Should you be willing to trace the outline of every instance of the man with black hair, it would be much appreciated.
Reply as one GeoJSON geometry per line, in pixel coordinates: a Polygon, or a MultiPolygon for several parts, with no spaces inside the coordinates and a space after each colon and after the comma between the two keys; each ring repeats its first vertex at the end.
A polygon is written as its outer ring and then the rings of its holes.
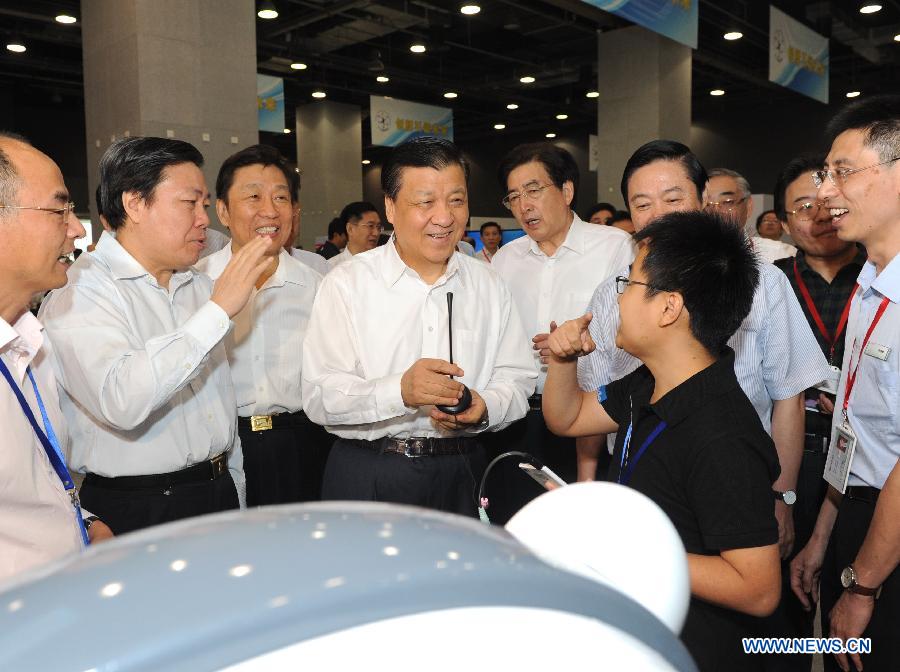
{"type": "Polygon", "coordinates": [[[611,204],[604,202],[600,202],[591,207],[587,215],[586,221],[592,224],[607,225],[611,224],[616,212],[615,207],[611,204]]]}
{"type": "Polygon", "coordinates": [[[345,206],[340,215],[340,219],[344,224],[347,235],[347,244],[339,254],[330,258],[328,263],[333,267],[349,260],[352,256],[375,248],[378,244],[379,237],[383,229],[380,217],[374,205],[368,202],[361,201],[351,203],[345,206]]]}
{"type": "Polygon", "coordinates": [[[317,252],[327,260],[337,255],[343,250],[347,243],[347,234],[345,222],[340,217],[336,217],[329,223],[327,231],[328,239],[317,252]]]}
{"type": "Polygon", "coordinates": [[[457,147],[444,139],[424,135],[395,147],[381,169],[386,217],[394,228],[394,237],[385,244],[333,269],[324,280],[315,301],[303,352],[302,391],[304,408],[309,417],[340,437],[333,445],[325,471],[322,496],[326,499],[377,500],[424,506],[466,515],[476,515],[478,482],[485,467],[485,455],[479,437],[482,432],[499,430],[525,415],[537,375],[515,304],[503,281],[483,263],[454,251],[468,221],[468,165],[457,147]],[[454,406],[463,397],[463,384],[471,390],[471,405],[451,413],[440,410],[437,405],[454,406]],[[453,306],[452,330],[449,324],[451,293],[453,306]],[[452,340],[453,363],[449,361],[452,340]]]}
{"type": "Polygon", "coordinates": [[[900,601],[900,422],[900,172],[900,95],[884,95],[853,102],[836,115],[826,130],[832,145],[822,168],[813,174],[817,201],[831,215],[831,223],[841,240],[863,244],[869,256],[859,273],[846,327],[846,341],[832,424],[832,441],[824,475],[830,486],[809,542],[792,563],[792,586],[805,605],[817,592],[821,580],[821,611],[826,620],[822,632],[844,640],[853,637],[871,637],[871,652],[842,654],[826,658],[827,669],[856,667],[867,671],[900,670],[900,640],[897,636],[900,601]]]}
{"type": "MultiPolygon", "coordinates": [[[[510,288],[526,331],[532,338],[535,365],[541,368],[535,396],[530,400],[531,407],[526,420],[495,437],[498,453],[513,449],[523,450],[545,462],[566,481],[576,479],[576,441],[553,436],[547,429],[541,416],[540,398],[546,373],[547,337],[556,325],[583,313],[596,286],[633,259],[634,252],[630,237],[614,227],[590,225],[582,221],[572,209],[580,173],[569,151],[550,143],[534,143],[517,146],[502,159],[498,167],[498,179],[504,194],[502,201],[527,235],[505,244],[493,258],[492,265],[510,288]]],[[[493,488],[496,520],[502,522],[540,492],[533,482],[523,477],[515,462],[509,461],[499,465],[493,488]]],[[[582,439],[592,452],[598,439],[582,439]]]]}
{"type": "MultiPolygon", "coordinates": [[[[780,594],[777,526],[772,511],[772,484],[780,474],[776,450],[735,377],[734,353],[726,344],[750,311],[759,277],[756,258],[741,231],[716,215],[697,211],[665,214],[635,235],[639,250],[628,276],[615,277],[621,321],[615,337],[617,345],[644,363],[641,368],[593,393],[578,389],[575,361],[595,348],[588,329],[591,313],[562,324],[548,339],[552,357],[544,393],[544,413],[551,431],[567,436],[618,432],[609,477],[652,498],[670,517],[687,550],[692,599],[681,637],[701,670],[758,670],[762,659],[744,654],[740,639],[757,633],[760,619],[775,610],[780,594]]],[[[597,512],[601,515],[628,515],[624,512],[597,512]]]]}
{"type": "Polygon", "coordinates": [[[192,269],[205,245],[209,195],[201,169],[203,157],[191,144],[173,139],[134,137],[115,141],[100,159],[101,209],[116,237],[103,233],[92,255],[84,255],[70,268],[68,286],[52,293],[40,311],[54,345],[54,364],[61,389],[61,405],[73,434],[70,465],[86,474],[81,491],[82,501],[118,534],[177,519],[237,507],[243,498],[244,482],[234,391],[223,340],[235,315],[244,307],[256,282],[272,261],[264,256],[269,240],[260,236],[236,253],[214,285],[208,277],[192,269]]]}
{"type": "Polygon", "coordinates": [[[225,159],[216,179],[216,209],[220,220],[231,232],[232,245],[200,261],[196,267],[216,281],[234,254],[261,235],[269,242],[264,255],[273,262],[259,279],[247,305],[233,317],[234,328],[224,337],[237,399],[239,433],[243,450],[248,506],[319,500],[322,474],[331,437],[303,414],[300,381],[305,334],[315,296],[322,276],[286,252],[283,247],[293,233],[294,191],[299,189],[297,174],[275,147],[253,145],[225,159]]]}
{"type": "Polygon", "coordinates": [[[757,232],[757,236],[775,241],[781,241],[782,235],[782,224],[775,209],[772,209],[764,211],[757,216],[755,228],[757,232]]]}
{"type": "Polygon", "coordinates": [[[609,224],[625,232],[630,235],[635,233],[634,225],[632,221],[630,213],[627,211],[617,211],[609,223],[609,224]]]}
{"type": "Polygon", "coordinates": [[[500,226],[497,222],[490,221],[482,224],[480,228],[480,233],[482,248],[473,256],[490,264],[494,256],[501,246],[502,242],[502,230],[500,226]]]}
{"type": "MultiPolygon", "coordinates": [[[[731,338],[728,345],[735,351],[735,373],[742,388],[754,407],[765,429],[770,432],[779,455],[781,475],[775,484],[774,511],[778,520],[781,553],[785,558],[791,550],[794,535],[790,508],[796,499],[796,480],[803,449],[803,392],[827,378],[829,369],[784,274],[770,264],[761,264],[760,279],[749,314],[731,338]]],[[[621,184],[623,196],[629,207],[638,233],[655,219],[668,212],[700,210],[707,199],[707,172],[687,146],[674,141],[654,140],[640,147],[627,162],[621,184]]],[[[589,327],[597,348],[590,356],[579,359],[579,377],[584,388],[595,390],[639,366],[637,360],[614,345],[619,318],[614,282],[607,281],[599,286],[592,299],[589,310],[596,316],[589,327]]],[[[624,267],[617,275],[628,274],[624,267]]],[[[729,217],[736,229],[741,228],[729,217]]]]}

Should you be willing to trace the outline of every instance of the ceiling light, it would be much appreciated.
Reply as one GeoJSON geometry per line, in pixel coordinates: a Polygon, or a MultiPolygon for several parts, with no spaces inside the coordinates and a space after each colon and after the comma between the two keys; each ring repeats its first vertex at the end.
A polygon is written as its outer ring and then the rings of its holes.
{"type": "Polygon", "coordinates": [[[721,96],[725,94],[725,91],[722,89],[714,89],[709,92],[711,96],[721,96]]]}
{"type": "Polygon", "coordinates": [[[284,128],[283,131],[284,134],[289,134],[292,132],[290,128],[284,128]]]}
{"type": "Polygon", "coordinates": [[[866,4],[860,7],[859,12],[865,14],[870,14],[875,13],[881,10],[882,6],[878,4],[873,3],[871,4],[866,4]]]}
{"type": "Polygon", "coordinates": [[[324,91],[320,90],[316,90],[311,93],[312,97],[317,99],[321,99],[325,98],[327,94],[324,91]]]}
{"type": "Polygon", "coordinates": [[[426,46],[421,43],[414,43],[409,47],[410,51],[417,54],[426,52],[426,46]]]}
{"type": "Polygon", "coordinates": [[[545,137],[549,139],[555,138],[556,137],[556,133],[550,132],[546,134],[545,133],[545,137]]]}
{"type": "Polygon", "coordinates": [[[897,33],[893,38],[894,41],[900,42],[900,33],[897,33]]]}
{"type": "Polygon", "coordinates": [[[270,0],[265,1],[260,3],[257,14],[260,19],[271,20],[277,18],[279,15],[274,3],[270,0]]]}
{"type": "Polygon", "coordinates": [[[510,110],[515,110],[519,108],[519,105],[514,103],[509,103],[511,104],[507,104],[506,108],[510,110]]]}
{"type": "Polygon", "coordinates": [[[389,77],[381,75],[376,77],[376,81],[380,83],[386,83],[390,81],[389,77]]]}
{"type": "Polygon", "coordinates": [[[293,62],[290,64],[290,68],[294,70],[304,70],[308,67],[306,63],[300,62],[293,62]]]}
{"type": "Polygon", "coordinates": [[[364,159],[361,161],[362,165],[368,165],[372,162],[368,159],[364,159]]]}
{"type": "Polygon", "coordinates": [[[568,115],[566,114],[560,113],[562,114],[557,114],[555,118],[558,120],[564,120],[568,119],[568,115]]]}
{"type": "Polygon", "coordinates": [[[847,98],[853,98],[857,97],[861,95],[861,93],[862,92],[854,90],[856,91],[850,91],[845,94],[847,98]]]}
{"type": "Polygon", "coordinates": [[[454,99],[458,97],[457,93],[452,91],[448,91],[443,94],[443,97],[449,99],[454,99]]]}
{"type": "Polygon", "coordinates": [[[529,84],[535,82],[535,77],[529,75],[525,75],[527,76],[520,77],[519,81],[524,84],[529,84]]]}
{"type": "Polygon", "coordinates": [[[471,16],[477,14],[481,11],[480,5],[468,3],[461,6],[460,11],[462,14],[471,16]]]}
{"type": "Polygon", "coordinates": [[[502,123],[496,123],[498,124],[494,124],[493,128],[496,130],[502,130],[506,128],[506,125],[502,123]]]}
{"type": "Polygon", "coordinates": [[[736,31],[732,31],[724,34],[723,36],[724,40],[733,41],[743,38],[743,33],[736,31]]]}
{"type": "Polygon", "coordinates": [[[587,98],[598,98],[600,94],[599,93],[598,91],[593,90],[587,92],[586,95],[587,98]]]}
{"type": "Polygon", "coordinates": [[[22,53],[26,51],[26,47],[22,41],[14,39],[7,43],[6,48],[10,51],[16,53],[22,53]]]}
{"type": "Polygon", "coordinates": [[[62,24],[73,24],[77,22],[76,17],[70,15],[64,14],[60,14],[55,17],[55,21],[62,24]]]}

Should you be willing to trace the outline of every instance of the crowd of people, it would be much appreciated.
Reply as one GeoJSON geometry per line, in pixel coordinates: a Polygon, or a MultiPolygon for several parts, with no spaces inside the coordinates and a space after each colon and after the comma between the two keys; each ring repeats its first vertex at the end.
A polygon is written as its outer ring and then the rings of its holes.
{"type": "Polygon", "coordinates": [[[570,153],[548,142],[516,146],[497,166],[498,195],[525,235],[505,243],[496,221],[481,225],[479,251],[464,241],[469,221],[469,164],[454,143],[424,135],[394,147],[381,169],[388,237],[375,203],[349,203],[332,223],[319,254],[292,247],[300,226],[300,174],[272,147],[252,145],[224,160],[210,195],[199,150],[184,141],[148,136],[114,141],[100,159],[97,201],[104,231],[91,251],[68,264],[75,240],[85,235],[57,164],[22,137],[0,132],[0,415],[5,431],[0,447],[0,580],[108,538],[161,523],[240,507],[324,499],[383,501],[476,516],[480,506],[500,525],[541,490],[510,460],[500,460],[485,480],[486,501],[477,495],[488,461],[508,451],[526,452],[568,481],[607,479],[646,494],[671,518],[687,552],[692,598],[682,639],[701,670],[810,669],[810,655],[744,654],[742,637],[811,638],[818,602],[825,637],[871,637],[871,652],[825,656],[828,668],[879,670],[900,669],[900,525],[900,131],[900,96],[879,96],[852,103],[836,116],[822,137],[826,154],[796,157],[778,172],[772,209],[756,218],[756,237],[743,232],[752,211],[748,180],[728,167],[707,171],[687,145],[656,139],[636,149],[622,170],[621,192],[627,211],[599,202],[583,221],[573,210],[580,174],[570,153]],[[211,204],[230,235],[214,243],[208,211],[211,204]],[[36,318],[28,309],[34,295],[49,291],[36,318]]]}

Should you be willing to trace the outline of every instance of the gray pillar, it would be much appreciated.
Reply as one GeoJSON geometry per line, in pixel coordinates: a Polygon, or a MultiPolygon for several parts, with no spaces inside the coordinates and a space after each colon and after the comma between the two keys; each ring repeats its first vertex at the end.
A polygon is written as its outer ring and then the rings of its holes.
{"type": "Polygon", "coordinates": [[[640,145],[651,140],[661,138],[689,143],[691,121],[691,72],[692,54],[690,48],[638,26],[600,34],[598,38],[598,135],[599,141],[598,200],[622,204],[620,184],[623,167],[630,156],[640,145]]]}
{"type": "MultiPolygon", "coordinates": [[[[193,143],[204,154],[207,186],[213,192],[216,174],[223,160],[239,149],[257,143],[255,12],[255,0],[82,0],[81,7],[88,172],[91,196],[98,185],[98,160],[113,140],[128,136],[172,137],[193,143]]],[[[91,210],[97,236],[100,230],[92,197],[91,210]]],[[[213,209],[209,210],[212,221],[217,221],[213,209]]]]}
{"type": "MultiPolygon", "coordinates": [[[[322,101],[296,108],[296,134],[298,165],[302,172],[300,201],[302,209],[299,242],[305,250],[313,250],[316,237],[326,234],[329,222],[350,202],[362,200],[362,148],[361,115],[359,106],[322,101]]],[[[379,210],[383,210],[380,203],[375,203],[379,210]]]]}

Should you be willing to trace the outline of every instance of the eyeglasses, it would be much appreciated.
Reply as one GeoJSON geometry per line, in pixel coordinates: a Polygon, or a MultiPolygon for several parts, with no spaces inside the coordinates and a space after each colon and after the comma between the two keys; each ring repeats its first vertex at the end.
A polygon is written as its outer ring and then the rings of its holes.
{"type": "Polygon", "coordinates": [[[786,210],[787,214],[793,215],[800,221],[814,221],[819,214],[823,204],[819,202],[808,202],[801,204],[796,210],[786,210]]]}
{"type": "Polygon", "coordinates": [[[717,202],[708,202],[704,208],[708,209],[730,211],[748,199],[745,195],[744,197],[737,199],[728,198],[717,202]]]}
{"type": "Polygon", "coordinates": [[[368,229],[370,233],[381,233],[384,228],[382,224],[375,224],[367,223],[369,224],[357,223],[350,223],[354,225],[363,228],[368,229]]]}
{"type": "Polygon", "coordinates": [[[528,187],[520,192],[513,192],[509,193],[501,199],[501,204],[511,211],[515,205],[519,204],[522,197],[534,202],[540,199],[544,190],[552,186],[551,184],[540,186],[534,186],[528,187]]]}
{"type": "Polygon", "coordinates": [[[826,177],[831,181],[832,185],[839,188],[848,177],[852,175],[869,169],[875,167],[888,164],[894,161],[900,160],[900,156],[888,160],[861,168],[854,169],[846,168],[813,171],[812,176],[816,188],[821,188],[825,181],[826,177]]]}
{"type": "Polygon", "coordinates": [[[0,204],[0,208],[8,209],[27,210],[33,210],[49,212],[57,214],[61,216],[60,224],[65,224],[72,213],[74,212],[75,206],[75,202],[68,202],[63,208],[52,208],[33,206],[21,206],[0,204]]]}
{"type": "Polygon", "coordinates": [[[624,276],[618,276],[615,278],[617,294],[623,294],[627,286],[634,284],[644,286],[655,291],[666,291],[648,283],[632,280],[624,276]]]}

